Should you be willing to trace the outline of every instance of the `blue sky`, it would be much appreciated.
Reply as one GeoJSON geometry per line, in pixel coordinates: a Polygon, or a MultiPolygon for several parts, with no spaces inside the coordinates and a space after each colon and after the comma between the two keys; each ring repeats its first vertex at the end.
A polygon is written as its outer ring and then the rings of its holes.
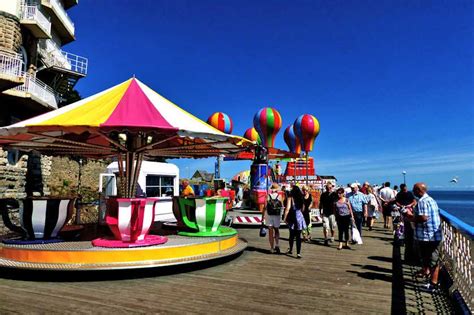
{"type": "MultiPolygon", "coordinates": [[[[204,120],[213,112],[224,111],[234,120],[234,134],[241,135],[252,125],[253,116],[261,107],[270,106],[281,112],[284,127],[277,137],[276,146],[284,149],[283,130],[301,114],[308,113],[318,118],[321,128],[312,153],[318,174],[336,176],[341,184],[357,180],[378,183],[388,180],[398,184],[403,181],[402,170],[406,170],[408,184],[423,180],[433,189],[449,188],[474,189],[474,170],[473,13],[473,1],[236,1],[232,0],[222,1],[135,1],[129,0],[105,1],[81,0],[79,5],[68,11],[76,26],[76,41],[64,47],[66,51],[89,57],[89,74],[76,86],[82,96],[88,96],[127,79],[134,74],[143,82],[170,100],[204,120]],[[460,183],[453,185],[448,182],[457,175],[460,183]]],[[[213,170],[214,159],[177,161],[184,175],[197,169],[213,170]]],[[[222,169],[223,176],[229,177],[250,166],[250,162],[224,162],[222,169]]]]}

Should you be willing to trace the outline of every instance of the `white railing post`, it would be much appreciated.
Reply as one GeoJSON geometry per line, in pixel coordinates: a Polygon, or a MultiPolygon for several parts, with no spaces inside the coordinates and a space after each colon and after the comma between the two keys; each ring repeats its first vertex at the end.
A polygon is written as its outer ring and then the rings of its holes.
{"type": "Polygon", "coordinates": [[[28,5],[26,3],[22,3],[20,9],[21,7],[20,15],[21,19],[27,20],[31,20],[36,21],[49,35],[51,32],[51,24],[50,22],[39,9],[39,7],[38,6],[28,5]]]}
{"type": "Polygon", "coordinates": [[[58,108],[56,99],[54,91],[48,86],[46,84],[39,80],[32,74],[24,73],[25,79],[25,84],[21,85],[14,88],[13,89],[23,92],[28,93],[38,98],[42,101],[46,103],[51,107],[56,109],[58,108]]]}
{"type": "Polygon", "coordinates": [[[11,55],[0,51],[0,74],[1,74],[14,77],[22,77],[23,62],[20,56],[18,55],[11,55]]]}
{"type": "Polygon", "coordinates": [[[70,53],[61,50],[56,43],[52,39],[41,40],[38,46],[40,52],[46,60],[47,66],[55,66],[70,70],[81,74],[86,75],[88,68],[88,60],[87,58],[70,53]]]}

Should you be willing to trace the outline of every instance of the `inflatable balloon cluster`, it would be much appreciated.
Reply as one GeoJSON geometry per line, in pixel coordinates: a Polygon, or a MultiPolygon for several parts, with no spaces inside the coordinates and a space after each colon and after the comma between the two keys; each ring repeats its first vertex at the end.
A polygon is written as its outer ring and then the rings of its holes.
{"type": "Polygon", "coordinates": [[[228,134],[232,133],[233,127],[233,123],[229,116],[227,114],[220,112],[215,112],[208,118],[207,123],[217,129],[223,132],[228,134]]]}

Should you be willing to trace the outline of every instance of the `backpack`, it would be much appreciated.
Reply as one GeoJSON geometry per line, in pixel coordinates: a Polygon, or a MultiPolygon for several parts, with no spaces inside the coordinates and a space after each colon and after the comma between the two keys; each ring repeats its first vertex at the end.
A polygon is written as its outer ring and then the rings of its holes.
{"type": "Polygon", "coordinates": [[[281,201],[279,199],[277,194],[276,198],[272,198],[270,194],[269,196],[266,209],[268,215],[277,215],[279,216],[283,207],[283,205],[281,201]]]}

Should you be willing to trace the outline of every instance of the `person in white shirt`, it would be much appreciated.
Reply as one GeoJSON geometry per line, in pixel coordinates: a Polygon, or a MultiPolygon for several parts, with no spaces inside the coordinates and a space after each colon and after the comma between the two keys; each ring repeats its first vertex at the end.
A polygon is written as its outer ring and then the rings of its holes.
{"type": "Polygon", "coordinates": [[[379,196],[382,202],[382,206],[384,219],[384,228],[390,228],[391,224],[391,220],[392,204],[393,203],[395,199],[395,195],[394,191],[390,188],[390,182],[386,182],[384,185],[384,188],[380,189],[379,194],[379,196]]]}

